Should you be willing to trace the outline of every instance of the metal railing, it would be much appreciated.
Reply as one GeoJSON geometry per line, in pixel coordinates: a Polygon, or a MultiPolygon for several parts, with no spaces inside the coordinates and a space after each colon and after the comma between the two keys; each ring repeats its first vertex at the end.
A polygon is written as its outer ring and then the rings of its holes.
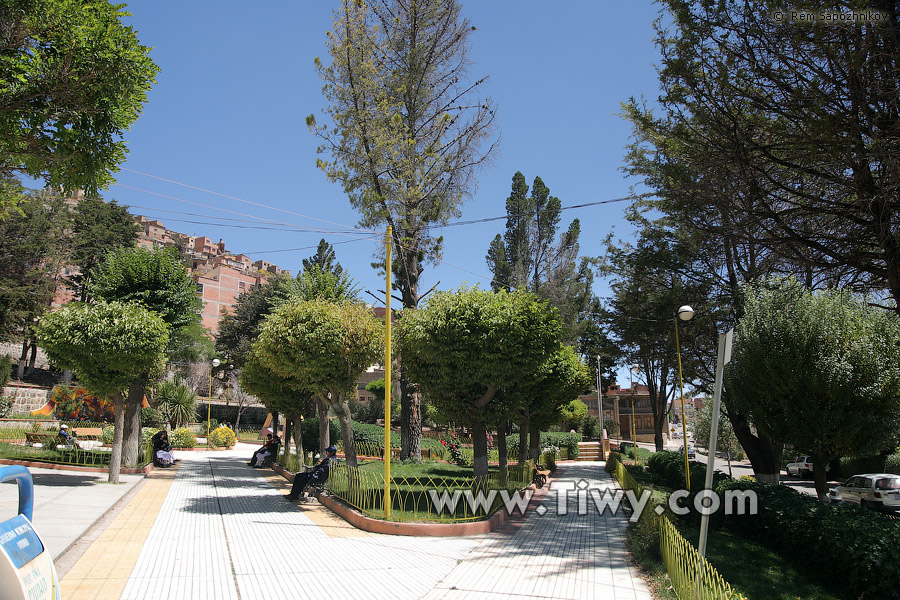
{"type": "MultiPolygon", "coordinates": [[[[483,520],[503,505],[503,495],[499,493],[502,489],[511,494],[526,487],[531,482],[534,466],[530,461],[522,465],[510,465],[508,480],[501,483],[498,472],[491,472],[486,479],[479,481],[472,477],[409,477],[397,476],[391,478],[391,521],[462,522],[483,520]]],[[[384,478],[382,472],[362,470],[339,463],[332,465],[326,486],[328,491],[369,518],[384,519],[384,478]]]]}
{"type": "MultiPolygon", "coordinates": [[[[2,442],[0,446],[0,457],[11,460],[49,463],[102,468],[108,468],[110,463],[111,449],[83,449],[73,446],[54,445],[54,447],[38,447],[2,442]]],[[[145,465],[151,461],[152,453],[152,446],[141,446],[137,465],[123,465],[123,467],[133,467],[145,465]]]]}
{"type": "MultiPolygon", "coordinates": [[[[640,520],[649,519],[658,526],[660,538],[660,552],[675,593],[682,600],[746,600],[744,596],[734,590],[717,571],[677,529],[666,514],[659,515],[649,507],[641,515],[640,520]]],[[[639,497],[645,489],[632,476],[621,461],[618,453],[610,453],[609,461],[613,463],[613,474],[623,489],[632,489],[639,497]]]]}

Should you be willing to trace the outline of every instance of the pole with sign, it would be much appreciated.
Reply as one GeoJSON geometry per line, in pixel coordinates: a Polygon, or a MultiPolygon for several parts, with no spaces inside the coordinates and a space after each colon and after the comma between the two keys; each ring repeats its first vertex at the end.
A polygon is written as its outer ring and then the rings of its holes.
{"type": "MultiPolygon", "coordinates": [[[[712,486],[715,463],[721,400],[723,385],[724,364],[730,363],[734,329],[731,329],[727,332],[719,335],[719,341],[717,355],[717,363],[711,423],[710,428],[710,438],[708,448],[708,458],[704,490],[711,490],[712,486]]],[[[709,517],[708,511],[704,511],[701,517],[701,526],[698,550],[701,556],[705,557],[705,550],[708,537],[709,517]]]]}

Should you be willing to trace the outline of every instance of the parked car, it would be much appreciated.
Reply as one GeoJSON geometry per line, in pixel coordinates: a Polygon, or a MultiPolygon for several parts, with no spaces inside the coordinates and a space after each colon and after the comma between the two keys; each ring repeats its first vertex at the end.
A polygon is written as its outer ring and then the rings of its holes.
{"type": "MultiPolygon", "coordinates": [[[[813,470],[813,461],[811,456],[797,456],[794,462],[788,463],[786,466],[787,475],[799,477],[811,477],[813,470]]],[[[830,465],[826,465],[826,472],[830,471],[830,465]]]]}
{"type": "MultiPolygon", "coordinates": [[[[689,459],[695,459],[696,451],[693,445],[689,444],[687,447],[687,454],[689,459]]],[[[678,450],[679,453],[684,454],[685,449],[683,444],[678,450]]]]}
{"type": "Polygon", "coordinates": [[[900,475],[883,474],[862,474],[851,477],[844,483],[829,490],[828,497],[833,502],[844,502],[856,504],[875,510],[894,512],[900,512],[900,475]]]}

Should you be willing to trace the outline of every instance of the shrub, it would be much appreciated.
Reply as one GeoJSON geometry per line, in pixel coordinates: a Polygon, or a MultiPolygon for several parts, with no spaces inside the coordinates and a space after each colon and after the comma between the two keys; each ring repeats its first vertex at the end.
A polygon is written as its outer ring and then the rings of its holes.
{"type": "Polygon", "coordinates": [[[895,597],[900,585],[900,562],[896,558],[897,541],[900,537],[900,522],[854,505],[821,503],[788,487],[755,482],[729,480],[720,483],[716,490],[721,496],[727,490],[753,491],[757,494],[759,509],[756,515],[734,515],[722,517],[727,523],[763,544],[784,555],[802,557],[803,565],[813,579],[820,578],[846,587],[853,597],[880,598],[895,597]]]}
{"type": "MultiPolygon", "coordinates": [[[[685,483],[684,455],[678,452],[662,451],[651,454],[647,462],[647,466],[656,483],[674,490],[683,488],[685,483]]],[[[690,460],[691,490],[697,491],[704,489],[706,474],[706,464],[690,460]]],[[[720,482],[729,477],[721,473],[714,473],[713,482],[714,487],[720,482]]]]}
{"type": "MultiPolygon", "coordinates": [[[[578,455],[578,444],[583,439],[581,433],[555,432],[541,432],[540,436],[541,442],[541,452],[545,451],[551,448],[566,448],[568,453],[568,459],[575,459],[578,455]]],[[[509,455],[513,456],[518,452],[519,442],[519,436],[517,434],[507,436],[507,448],[509,455]]]]}
{"type": "Polygon", "coordinates": [[[154,391],[156,408],[160,410],[172,427],[180,427],[196,419],[196,408],[197,396],[189,384],[176,375],[174,378],[165,380],[156,385],[154,391]]]}
{"type": "Polygon", "coordinates": [[[109,425],[102,428],[101,437],[101,441],[106,445],[113,445],[115,429],[113,425],[109,425]]]}
{"type": "Polygon", "coordinates": [[[12,357],[8,355],[0,355],[0,395],[2,395],[2,390],[8,383],[12,375],[12,357]]]}
{"type": "Polygon", "coordinates": [[[0,392],[0,418],[4,418],[8,417],[12,410],[14,403],[14,399],[1,394],[0,392]]]}
{"type": "Polygon", "coordinates": [[[865,473],[889,473],[900,474],[900,454],[891,454],[887,455],[881,455],[872,457],[852,458],[843,457],[831,464],[834,470],[833,476],[840,478],[848,478],[854,475],[865,473]]]}
{"type": "Polygon", "coordinates": [[[598,418],[593,416],[587,416],[584,420],[582,426],[582,432],[585,438],[596,438],[601,437],[602,431],[600,427],[600,422],[598,418]]]}
{"type": "Polygon", "coordinates": [[[193,432],[186,428],[179,428],[169,432],[169,441],[172,446],[176,448],[194,448],[197,443],[196,437],[193,432]]]}
{"type": "Polygon", "coordinates": [[[215,447],[231,447],[235,445],[236,441],[236,436],[233,430],[225,426],[221,426],[211,431],[209,437],[209,444],[215,447]]]}
{"type": "Polygon", "coordinates": [[[166,423],[166,419],[162,412],[151,407],[142,407],[141,412],[141,423],[146,426],[160,427],[166,423]]]}
{"type": "MultiPolygon", "coordinates": [[[[304,451],[314,453],[319,450],[319,435],[318,431],[319,423],[317,416],[303,420],[301,427],[304,451]]],[[[329,419],[329,434],[330,444],[336,444],[341,438],[340,428],[336,419],[329,419]]]]}

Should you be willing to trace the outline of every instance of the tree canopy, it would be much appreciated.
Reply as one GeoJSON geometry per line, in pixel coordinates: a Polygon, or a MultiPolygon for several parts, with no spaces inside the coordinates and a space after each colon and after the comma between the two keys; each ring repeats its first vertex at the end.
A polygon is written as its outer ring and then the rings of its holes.
{"type": "Polygon", "coordinates": [[[863,299],[841,290],[811,292],[792,279],[771,281],[749,288],[743,316],[738,325],[733,357],[726,372],[726,392],[734,405],[749,414],[755,426],[767,432],[774,438],[809,452],[814,457],[814,474],[818,493],[823,497],[826,491],[825,468],[828,461],[839,456],[863,456],[895,447],[900,438],[900,321],[890,313],[867,305],[863,299]]]}
{"type": "Polygon", "coordinates": [[[71,303],[41,319],[37,327],[38,341],[53,364],[75,371],[88,389],[100,395],[112,398],[116,409],[116,430],[109,478],[110,482],[117,482],[120,468],[122,463],[125,415],[122,393],[138,380],[161,373],[165,360],[165,349],[168,343],[169,327],[157,314],[137,304],[99,301],[93,304],[71,303]]]}
{"type": "Polygon", "coordinates": [[[199,312],[201,304],[196,287],[189,273],[180,260],[177,251],[170,249],[123,248],[108,253],[105,260],[95,271],[94,280],[89,289],[92,294],[101,300],[139,303],[157,314],[171,327],[175,329],[198,323],[200,319],[199,312]]]}
{"type": "MultiPolygon", "coordinates": [[[[316,66],[322,79],[328,123],[319,124],[312,114],[306,121],[322,142],[318,152],[331,156],[317,161],[330,180],[341,183],[353,206],[361,215],[360,226],[371,228],[392,225],[394,284],[405,308],[415,308],[423,295],[419,286],[424,263],[441,257],[442,238],[433,236],[434,228],[459,215],[462,201],[474,192],[476,169],[488,159],[492,149],[494,110],[490,100],[477,94],[486,77],[472,81],[468,78],[468,51],[474,27],[463,17],[457,0],[424,0],[415,2],[342,0],[327,40],[330,64],[316,57],[316,66]]],[[[418,400],[401,371],[401,457],[420,457],[421,412],[418,400]]]]}
{"type": "Polygon", "coordinates": [[[123,4],[113,4],[105,0],[7,0],[0,9],[3,34],[0,38],[0,53],[5,58],[0,65],[0,171],[4,177],[20,174],[44,179],[48,186],[62,186],[68,190],[83,189],[92,195],[112,182],[111,174],[125,158],[126,147],[120,136],[138,117],[159,69],[149,57],[150,48],[140,45],[133,27],[122,25],[122,18],[128,16],[123,4]]]}
{"type": "Polygon", "coordinates": [[[358,303],[338,303],[322,299],[308,301],[294,300],[284,303],[265,320],[258,337],[252,346],[251,357],[245,365],[252,367],[250,373],[242,377],[242,384],[250,390],[267,374],[278,382],[265,384],[274,397],[282,384],[302,395],[315,394],[330,405],[340,419],[345,453],[349,464],[355,466],[356,460],[348,401],[351,394],[355,394],[357,380],[361,373],[381,359],[383,352],[382,325],[365,305],[358,303]]]}
{"type": "Polygon", "coordinates": [[[896,83],[900,78],[900,39],[897,35],[898,7],[894,2],[873,3],[885,18],[880,23],[837,26],[760,18],[784,7],[772,0],[715,3],[666,0],[662,4],[672,17],[669,30],[659,25],[657,42],[662,54],[659,78],[662,89],[657,116],[633,99],[625,109],[645,134],[656,174],[651,184],[673,208],[703,229],[706,223],[727,232],[726,244],[738,248],[764,247],[765,254],[807,268],[812,273],[826,273],[832,283],[894,296],[889,308],[900,311],[900,200],[897,193],[900,167],[894,157],[900,113],[896,110],[896,83]]]}
{"type": "Polygon", "coordinates": [[[560,324],[557,311],[527,292],[488,291],[463,287],[453,292],[439,292],[430,298],[425,309],[404,312],[397,335],[404,368],[410,377],[441,413],[473,427],[474,475],[482,477],[487,475],[486,423],[492,423],[496,417],[495,409],[504,410],[500,405],[491,405],[499,390],[534,372],[559,348],[560,324]]]}
{"type": "Polygon", "coordinates": [[[79,198],[78,203],[74,206],[71,230],[72,244],[69,262],[78,269],[77,275],[70,277],[69,281],[77,296],[83,301],[88,301],[87,287],[91,280],[93,270],[100,264],[111,250],[135,247],[139,227],[128,211],[126,206],[118,205],[115,199],[107,202],[101,198],[93,196],[79,198]]]}

